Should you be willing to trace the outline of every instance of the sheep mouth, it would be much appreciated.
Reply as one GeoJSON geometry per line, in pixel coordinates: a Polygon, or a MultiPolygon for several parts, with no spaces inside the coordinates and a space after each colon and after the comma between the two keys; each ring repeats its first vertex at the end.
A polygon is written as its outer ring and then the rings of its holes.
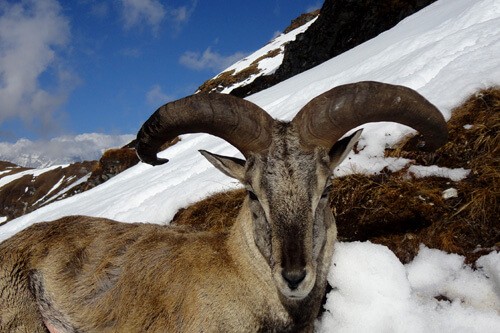
{"type": "Polygon", "coordinates": [[[315,274],[308,274],[304,280],[299,283],[295,285],[290,285],[290,282],[283,278],[280,273],[275,275],[275,279],[277,284],[277,287],[281,294],[288,299],[293,300],[299,300],[303,299],[309,295],[314,287],[316,278],[315,274]]]}

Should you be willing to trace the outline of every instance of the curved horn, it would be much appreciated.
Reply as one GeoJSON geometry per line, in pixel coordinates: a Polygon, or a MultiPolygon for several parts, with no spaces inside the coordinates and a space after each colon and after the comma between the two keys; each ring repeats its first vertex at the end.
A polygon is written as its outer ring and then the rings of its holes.
{"type": "Polygon", "coordinates": [[[425,142],[423,149],[428,151],[436,149],[447,141],[447,129],[446,122],[439,110],[422,96],[415,91],[406,87],[370,81],[354,83],[338,86],[316,97],[306,104],[292,120],[298,127],[302,144],[306,146],[322,146],[329,149],[348,131],[364,123],[386,121],[397,122],[414,128],[424,136],[425,142]]]}
{"type": "Polygon", "coordinates": [[[169,160],[157,158],[157,153],[163,144],[181,134],[194,133],[206,133],[220,137],[234,146],[247,158],[250,152],[257,152],[265,149],[270,145],[271,127],[274,120],[260,107],[248,101],[230,95],[214,93],[208,94],[199,93],[161,106],[143,125],[138,133],[136,149],[137,154],[142,161],[154,165],[164,164],[169,160]]]}

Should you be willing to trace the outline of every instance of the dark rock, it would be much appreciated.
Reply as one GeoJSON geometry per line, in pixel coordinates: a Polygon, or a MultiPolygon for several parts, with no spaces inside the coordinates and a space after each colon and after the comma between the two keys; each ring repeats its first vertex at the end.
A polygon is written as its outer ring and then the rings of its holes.
{"type": "MultiPolygon", "coordinates": [[[[61,166],[42,173],[36,176],[30,173],[16,178],[0,187],[0,217],[4,218],[2,223],[6,223],[11,220],[35,210],[50,202],[55,201],[67,196],[69,190],[72,186],[90,173],[96,162],[79,162],[66,166],[61,166]]],[[[0,171],[4,171],[0,174],[0,179],[5,177],[12,176],[16,174],[30,169],[17,166],[7,162],[0,162],[0,171]]]]}
{"type": "Polygon", "coordinates": [[[389,0],[385,1],[367,0],[326,0],[321,8],[319,18],[302,34],[297,36],[296,40],[286,45],[283,62],[274,74],[260,77],[248,85],[237,88],[231,91],[232,95],[244,97],[265,89],[322,63],[366,41],[391,28],[403,19],[430,4],[436,0],[389,0]]]}

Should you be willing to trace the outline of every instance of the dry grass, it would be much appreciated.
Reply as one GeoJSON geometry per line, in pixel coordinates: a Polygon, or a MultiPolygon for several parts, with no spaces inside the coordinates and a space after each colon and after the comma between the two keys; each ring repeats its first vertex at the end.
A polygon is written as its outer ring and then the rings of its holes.
{"type": "Polygon", "coordinates": [[[309,13],[306,13],[301,15],[295,19],[291,21],[291,23],[282,33],[286,34],[299,27],[305,24],[315,18],[319,15],[320,11],[321,10],[317,9],[309,13]]]}
{"type": "MultiPolygon", "coordinates": [[[[423,215],[428,221],[434,216],[439,219],[413,234],[403,235],[389,235],[373,239],[373,241],[384,243],[406,261],[412,259],[417,249],[418,243],[463,255],[471,262],[484,252],[500,248],[500,230],[498,200],[500,192],[500,158],[499,154],[500,144],[500,87],[495,87],[480,91],[469,98],[452,112],[452,117],[448,124],[450,142],[433,154],[425,154],[411,151],[412,140],[408,140],[401,148],[387,154],[414,159],[417,163],[425,165],[431,163],[452,168],[463,167],[472,171],[464,181],[454,182],[444,179],[423,179],[410,182],[415,193],[419,191],[442,190],[452,186],[458,190],[458,197],[442,201],[442,203],[436,204],[432,214],[423,215]],[[415,244],[408,244],[408,236],[416,240],[415,244]]],[[[393,181],[404,182],[397,174],[391,176],[393,181]]],[[[410,209],[416,206],[409,204],[410,209]]]]}
{"type": "Polygon", "coordinates": [[[257,67],[260,61],[266,58],[272,58],[276,56],[281,52],[281,48],[277,48],[268,52],[264,55],[254,60],[249,66],[242,70],[235,73],[235,69],[228,71],[224,72],[220,74],[216,77],[212,79],[207,81],[197,89],[200,91],[205,92],[222,91],[226,87],[230,86],[243,81],[249,78],[250,76],[259,74],[261,70],[257,67]]]}
{"type": "MultiPolygon", "coordinates": [[[[481,255],[500,247],[500,230],[498,202],[500,187],[499,149],[500,117],[500,88],[496,87],[478,92],[453,111],[453,115],[448,124],[449,132],[449,142],[434,153],[425,153],[414,149],[417,138],[409,139],[398,148],[387,152],[387,156],[398,156],[413,159],[417,164],[470,169],[471,173],[466,179],[456,182],[446,178],[433,177],[410,179],[404,170],[396,173],[385,171],[375,176],[353,175],[333,180],[334,186],[331,195],[333,212],[336,216],[340,239],[346,241],[367,240],[388,246],[404,262],[412,261],[421,243],[430,247],[464,255],[468,262],[473,262],[481,255]],[[451,187],[457,189],[458,197],[446,199],[442,198],[442,192],[451,187]]],[[[246,192],[242,190],[217,194],[179,212],[174,219],[174,223],[192,226],[201,230],[224,230],[230,226],[240,207],[246,192]]]]}

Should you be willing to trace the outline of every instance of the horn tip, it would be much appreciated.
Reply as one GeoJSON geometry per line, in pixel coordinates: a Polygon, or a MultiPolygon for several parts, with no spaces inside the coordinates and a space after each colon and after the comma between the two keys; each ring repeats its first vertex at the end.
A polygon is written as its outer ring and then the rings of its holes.
{"type": "Polygon", "coordinates": [[[170,161],[169,160],[164,158],[159,158],[155,156],[139,156],[138,154],[138,156],[141,161],[141,162],[149,164],[153,166],[156,166],[165,164],[170,161]]]}
{"type": "Polygon", "coordinates": [[[447,131],[443,131],[431,138],[425,138],[417,144],[417,148],[422,151],[429,152],[435,151],[446,144],[448,140],[448,133],[447,131]]]}
{"type": "Polygon", "coordinates": [[[145,152],[141,152],[136,148],[136,154],[140,161],[151,165],[154,166],[166,164],[169,160],[164,158],[158,158],[155,153],[154,155],[143,153],[145,152]]]}
{"type": "Polygon", "coordinates": [[[149,161],[142,161],[149,164],[153,166],[156,166],[165,164],[170,161],[168,160],[170,159],[160,158],[156,158],[149,161]]]}

